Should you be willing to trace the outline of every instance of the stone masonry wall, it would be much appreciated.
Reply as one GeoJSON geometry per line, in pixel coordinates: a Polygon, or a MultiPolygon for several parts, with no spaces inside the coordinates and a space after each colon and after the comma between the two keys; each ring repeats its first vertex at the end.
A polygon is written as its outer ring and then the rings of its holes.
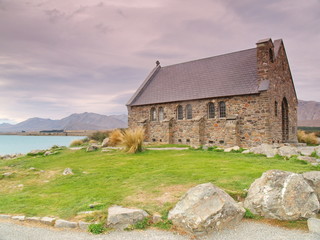
{"type": "Polygon", "coordinates": [[[178,143],[194,145],[202,145],[206,144],[231,146],[238,145],[243,147],[254,146],[265,142],[267,120],[266,119],[269,113],[269,106],[268,99],[261,93],[256,95],[251,95],[230,97],[169,103],[140,106],[136,106],[128,107],[129,115],[129,127],[136,127],[139,123],[143,122],[146,127],[146,140],[149,141],[173,143],[178,143]],[[158,112],[159,107],[164,107],[164,113],[165,121],[150,121],[150,111],[154,106],[158,112]],[[226,118],[219,118],[218,105],[219,101],[225,101],[226,105],[226,118]],[[215,103],[215,118],[208,119],[207,110],[209,101],[215,103]],[[192,104],[193,115],[191,120],[187,120],[185,116],[185,108],[187,104],[192,104]],[[176,114],[178,105],[182,105],[184,110],[184,120],[177,120],[176,114]],[[171,133],[171,139],[168,138],[171,133]]]}
{"type": "Polygon", "coordinates": [[[287,99],[289,112],[289,137],[288,142],[297,142],[297,106],[298,102],[296,97],[289,65],[284,46],[282,42],[277,55],[275,57],[274,47],[272,41],[267,41],[263,43],[257,44],[258,66],[258,73],[261,80],[268,79],[270,82],[269,90],[267,92],[267,98],[269,99],[270,111],[269,122],[270,120],[269,129],[270,134],[269,141],[274,142],[282,142],[282,102],[284,98],[287,99]],[[272,50],[273,57],[273,61],[271,61],[269,48],[272,50]],[[277,107],[275,106],[275,102],[277,102],[277,107]]]}

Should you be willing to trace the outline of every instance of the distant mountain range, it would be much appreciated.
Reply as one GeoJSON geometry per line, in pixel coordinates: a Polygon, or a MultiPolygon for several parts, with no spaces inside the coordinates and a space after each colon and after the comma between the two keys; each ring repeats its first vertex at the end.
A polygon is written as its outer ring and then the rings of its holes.
{"type": "Polygon", "coordinates": [[[39,118],[31,118],[25,121],[21,122],[17,124],[10,124],[6,123],[0,124],[0,132],[19,132],[24,131],[28,132],[32,131],[53,130],[102,130],[118,128],[126,128],[128,124],[127,121],[127,114],[117,115],[113,115],[107,116],[94,113],[89,113],[85,113],[77,114],[73,114],[65,118],[59,120],[55,120],[39,118]]]}
{"type": "MultiPolygon", "coordinates": [[[[128,125],[128,117],[126,114],[118,115],[113,115],[107,116],[94,113],[89,113],[85,113],[77,114],[73,114],[65,118],[59,120],[55,120],[39,118],[31,118],[25,121],[15,124],[4,123],[0,124],[0,132],[18,132],[25,131],[29,132],[31,131],[54,130],[102,130],[118,128],[126,128],[128,125]]],[[[298,126],[320,127],[320,102],[299,100],[298,111],[298,126]]]]}
{"type": "Polygon", "coordinates": [[[298,126],[299,126],[320,127],[320,102],[311,101],[307,101],[299,100],[298,111],[298,126]]]}

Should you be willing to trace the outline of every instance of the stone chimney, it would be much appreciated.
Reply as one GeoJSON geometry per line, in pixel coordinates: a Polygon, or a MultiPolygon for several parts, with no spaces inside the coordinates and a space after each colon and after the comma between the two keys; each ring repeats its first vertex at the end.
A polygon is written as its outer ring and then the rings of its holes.
{"type": "Polygon", "coordinates": [[[271,80],[270,77],[269,73],[271,70],[273,66],[274,58],[274,46],[272,41],[271,38],[260,40],[256,43],[257,47],[257,64],[259,80],[260,82],[264,80],[271,80]]]}

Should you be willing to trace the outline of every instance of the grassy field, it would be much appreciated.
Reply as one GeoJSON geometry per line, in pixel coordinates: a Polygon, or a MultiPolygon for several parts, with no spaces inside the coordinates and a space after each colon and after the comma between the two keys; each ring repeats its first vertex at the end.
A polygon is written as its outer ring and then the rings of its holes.
{"type": "Polygon", "coordinates": [[[55,155],[47,156],[28,156],[12,160],[0,160],[0,213],[17,214],[24,214],[30,216],[54,216],[66,219],[75,219],[78,212],[91,210],[88,204],[97,203],[101,204],[92,210],[102,210],[95,218],[105,217],[108,206],[115,204],[131,207],[143,208],[151,213],[156,212],[164,212],[171,208],[178,199],[187,189],[200,183],[211,182],[225,190],[238,200],[244,197],[246,192],[252,182],[267,170],[272,169],[286,170],[299,173],[320,169],[295,158],[285,160],[279,157],[269,159],[263,156],[248,154],[193,150],[173,151],[154,151],[150,150],[137,154],[129,154],[119,151],[103,152],[99,151],[93,152],[86,152],[82,150],[74,151],[66,149],[55,155]],[[71,168],[75,174],[66,176],[62,175],[63,170],[67,167],[71,168]],[[3,173],[14,173],[4,178],[3,173]]]}

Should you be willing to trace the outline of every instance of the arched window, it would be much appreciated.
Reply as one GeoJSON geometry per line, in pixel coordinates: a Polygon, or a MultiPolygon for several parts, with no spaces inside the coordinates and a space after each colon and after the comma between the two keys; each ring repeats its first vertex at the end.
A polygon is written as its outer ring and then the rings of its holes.
{"type": "Polygon", "coordinates": [[[179,120],[183,120],[183,108],[180,104],[177,108],[177,119],[179,120]]]}
{"type": "Polygon", "coordinates": [[[208,118],[214,118],[215,116],[215,107],[214,103],[210,102],[208,104],[208,118]]]}
{"type": "Polygon", "coordinates": [[[159,121],[163,121],[164,117],[164,114],[163,107],[159,107],[158,112],[158,114],[159,118],[158,116],[159,121]]]}
{"type": "Polygon", "coordinates": [[[219,114],[220,118],[225,118],[226,116],[226,106],[224,101],[220,101],[222,102],[219,102],[219,114]]]}
{"type": "Polygon", "coordinates": [[[276,100],[275,103],[274,110],[275,116],[278,116],[278,104],[276,100]]]}
{"type": "Polygon", "coordinates": [[[150,120],[152,121],[156,121],[156,110],[153,106],[153,108],[151,108],[150,113],[150,120]]]}
{"type": "Polygon", "coordinates": [[[189,103],[186,107],[186,119],[192,119],[192,107],[189,103]]]}

